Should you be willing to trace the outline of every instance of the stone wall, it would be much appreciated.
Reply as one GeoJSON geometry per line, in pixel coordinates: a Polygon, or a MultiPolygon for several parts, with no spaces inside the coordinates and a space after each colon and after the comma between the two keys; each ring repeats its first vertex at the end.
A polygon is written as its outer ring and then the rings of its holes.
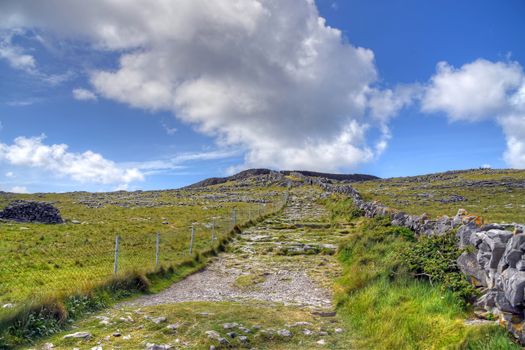
{"type": "Polygon", "coordinates": [[[483,224],[480,217],[469,215],[465,209],[459,209],[457,215],[451,218],[446,216],[436,219],[429,218],[426,214],[419,215],[410,215],[384,206],[377,202],[367,202],[362,199],[358,192],[349,185],[339,185],[322,180],[315,183],[328,192],[345,194],[351,197],[358,208],[363,210],[365,217],[389,216],[393,225],[402,226],[412,229],[417,235],[442,235],[455,229],[459,247],[465,250],[458,259],[457,263],[461,270],[480,291],[481,296],[476,303],[476,314],[482,318],[496,318],[518,339],[521,344],[525,344],[525,235],[524,231],[525,225],[519,224],[483,224]]]}

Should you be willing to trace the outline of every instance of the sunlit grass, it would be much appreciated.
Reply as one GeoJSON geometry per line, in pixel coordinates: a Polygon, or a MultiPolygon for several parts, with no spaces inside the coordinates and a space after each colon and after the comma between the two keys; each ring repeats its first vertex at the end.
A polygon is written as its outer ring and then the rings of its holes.
{"type": "Polygon", "coordinates": [[[361,194],[365,200],[377,200],[387,206],[413,214],[419,215],[425,212],[433,217],[444,215],[454,216],[459,208],[463,208],[473,214],[481,216],[488,222],[525,222],[525,170],[489,170],[485,169],[451,174],[439,174],[424,176],[417,178],[410,177],[361,182],[353,185],[361,194]],[[454,195],[465,197],[465,201],[445,203],[439,201],[448,199],[454,195]]]}
{"type": "MultiPolygon", "coordinates": [[[[146,192],[130,195],[125,193],[95,194],[78,193],[58,194],[24,195],[3,194],[2,201],[4,205],[16,198],[54,202],[66,220],[65,224],[53,225],[5,222],[0,224],[0,305],[11,303],[18,304],[30,299],[40,299],[49,294],[60,295],[88,289],[92,286],[102,283],[113,276],[116,235],[120,236],[118,275],[133,271],[145,273],[160,267],[176,266],[191,257],[189,250],[191,235],[191,224],[195,223],[194,253],[211,249],[216,242],[233,228],[232,211],[236,210],[236,223],[241,224],[277,209],[283,197],[283,187],[256,187],[241,189],[224,184],[204,190],[193,190],[146,192]],[[91,208],[79,202],[87,197],[94,196],[109,203],[97,208],[91,208]],[[160,233],[159,265],[156,265],[156,233],[160,233]],[[153,207],[134,205],[137,201],[158,205],[153,207]],[[212,225],[214,221],[216,241],[212,241],[212,225]],[[72,224],[71,220],[78,220],[81,224],[72,224]]],[[[6,309],[0,307],[0,316],[6,309]]]]}

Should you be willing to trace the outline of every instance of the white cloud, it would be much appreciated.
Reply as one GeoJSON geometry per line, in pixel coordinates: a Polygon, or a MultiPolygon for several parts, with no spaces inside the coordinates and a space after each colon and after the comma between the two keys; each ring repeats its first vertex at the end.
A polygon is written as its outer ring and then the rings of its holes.
{"type": "Polygon", "coordinates": [[[234,146],[246,150],[245,165],[334,170],[368,161],[379,154],[386,146],[389,135],[387,124],[390,117],[411,100],[392,91],[381,97],[382,91],[374,89],[377,75],[372,51],[352,45],[344,40],[340,31],[327,26],[312,0],[181,0],[152,2],[145,11],[142,0],[123,3],[107,0],[95,0],[87,2],[67,2],[51,0],[45,3],[35,2],[5,1],[0,4],[0,19],[10,26],[33,27],[69,38],[85,40],[97,48],[116,52],[121,55],[118,69],[92,71],[91,82],[98,95],[136,107],[157,111],[172,111],[180,120],[193,125],[198,131],[216,138],[220,147],[234,146]],[[367,144],[365,131],[378,128],[384,135],[376,145],[367,144]]]}
{"type": "Polygon", "coordinates": [[[444,111],[454,120],[466,120],[475,121],[485,118],[490,118],[506,112],[509,108],[509,98],[523,83],[523,70],[517,62],[491,62],[483,59],[479,59],[471,63],[466,64],[457,70],[445,62],[440,62],[437,66],[437,73],[433,76],[422,101],[422,110],[429,112],[444,111]]]}
{"type": "Polygon", "coordinates": [[[238,149],[217,149],[215,150],[210,150],[198,152],[188,152],[176,154],[172,156],[157,160],[141,162],[132,162],[124,164],[125,166],[132,167],[144,172],[145,175],[151,175],[174,170],[186,169],[187,167],[185,163],[196,161],[201,161],[223,159],[241,155],[238,149]]]}
{"type": "Polygon", "coordinates": [[[11,172],[6,172],[5,175],[6,177],[11,178],[15,176],[15,175],[14,173],[10,171],[11,172]]]}
{"type": "Polygon", "coordinates": [[[73,97],[78,100],[85,101],[95,101],[97,100],[97,96],[91,91],[86,89],[80,88],[76,88],[72,90],[73,97]]]}
{"type": "Polygon", "coordinates": [[[36,70],[36,62],[34,57],[24,52],[24,50],[20,47],[12,44],[12,33],[1,35],[2,33],[0,31],[0,58],[4,59],[8,62],[11,67],[31,73],[34,73],[36,70]]]}
{"type": "Polygon", "coordinates": [[[14,186],[8,191],[14,193],[19,193],[24,194],[29,193],[27,188],[24,186],[14,186]]]}
{"type": "Polygon", "coordinates": [[[426,112],[445,112],[452,121],[464,120],[469,121],[479,121],[485,119],[494,119],[503,129],[507,143],[507,149],[503,156],[508,165],[515,168],[525,168],[525,75],[520,64],[516,62],[490,62],[481,58],[458,69],[444,62],[438,63],[437,72],[431,79],[422,99],[422,110],[426,112]]]}
{"type": "Polygon", "coordinates": [[[64,144],[59,144],[47,145],[43,144],[44,136],[31,138],[17,137],[12,145],[0,143],[0,162],[5,162],[12,165],[33,167],[48,171],[56,175],[69,177],[76,181],[84,183],[96,183],[109,184],[113,183],[126,184],[135,181],[143,180],[143,175],[137,168],[123,168],[111,161],[106,159],[100,154],[89,151],[81,153],[68,152],[68,146],[64,144]]]}

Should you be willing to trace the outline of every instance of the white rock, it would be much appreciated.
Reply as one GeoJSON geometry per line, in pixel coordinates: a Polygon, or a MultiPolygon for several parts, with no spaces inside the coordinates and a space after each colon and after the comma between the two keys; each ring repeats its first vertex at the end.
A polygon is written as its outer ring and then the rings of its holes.
{"type": "Polygon", "coordinates": [[[289,330],[285,329],[282,329],[277,331],[277,334],[282,337],[291,337],[292,335],[292,334],[289,330]]]}
{"type": "Polygon", "coordinates": [[[205,333],[209,338],[213,340],[217,340],[221,337],[219,333],[215,331],[211,330],[207,331],[205,333]]]}
{"type": "Polygon", "coordinates": [[[146,345],[146,349],[149,350],[167,350],[172,349],[172,346],[167,344],[157,345],[158,344],[149,343],[147,344],[146,345]]]}
{"type": "Polygon", "coordinates": [[[91,337],[91,333],[87,332],[77,332],[75,333],[69,334],[64,336],[63,339],[68,339],[72,338],[79,339],[88,339],[91,337]]]}

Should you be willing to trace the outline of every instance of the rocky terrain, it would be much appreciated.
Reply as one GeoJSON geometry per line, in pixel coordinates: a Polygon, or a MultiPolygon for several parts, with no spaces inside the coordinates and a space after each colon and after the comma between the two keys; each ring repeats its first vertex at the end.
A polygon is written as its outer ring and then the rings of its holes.
{"type": "Polygon", "coordinates": [[[333,278],[338,275],[338,265],[332,256],[337,248],[337,238],[323,233],[329,225],[326,221],[326,212],[324,208],[315,204],[319,194],[313,193],[292,195],[282,215],[274,219],[269,219],[254,227],[245,230],[231,246],[229,251],[213,260],[206,269],[172,286],[159,294],[138,299],[129,303],[129,306],[147,306],[178,302],[199,301],[237,301],[256,300],[328,309],[332,308],[330,286],[333,278]]]}
{"type": "MultiPolygon", "coordinates": [[[[248,210],[247,221],[263,206],[273,202],[286,191],[287,202],[282,212],[244,229],[228,246],[226,251],[209,260],[206,267],[159,292],[127,301],[75,324],[72,329],[54,336],[37,345],[39,349],[65,349],[78,348],[101,349],[116,348],[157,349],[186,348],[219,349],[223,348],[304,349],[323,347],[334,349],[351,349],[354,339],[347,323],[342,321],[334,301],[334,281],[347,277],[355,285],[365,287],[367,277],[342,272],[341,262],[348,258],[341,247],[352,245],[352,235],[360,222],[355,213],[344,212],[348,207],[329,212],[326,200],[351,201],[365,218],[385,217],[391,226],[408,228],[417,238],[455,234],[463,254],[458,255],[457,264],[466,277],[477,287],[481,297],[476,301],[476,314],[483,320],[471,320],[461,325],[480,327],[497,319],[521,342],[525,344],[525,242],[524,225],[511,222],[489,223],[480,216],[463,209],[450,216],[408,212],[378,201],[369,200],[370,193],[379,193],[383,187],[388,191],[410,189],[411,193],[402,200],[424,200],[457,207],[479,200],[479,188],[498,190],[491,198],[498,201],[506,195],[521,200],[520,187],[522,172],[504,171],[489,174],[494,179],[486,180],[487,171],[462,171],[404,179],[376,180],[365,177],[303,172],[278,172],[256,168],[228,178],[206,180],[182,190],[103,194],[76,193],[74,203],[90,210],[133,210],[162,211],[177,208],[199,208],[204,213],[211,209],[230,209],[232,203],[243,203],[248,210]],[[356,188],[365,188],[367,195],[363,197],[356,188]],[[332,221],[336,212],[343,221],[332,221]]],[[[356,264],[371,267],[370,276],[374,274],[373,263],[365,256],[356,264]]],[[[369,242],[382,242],[372,234],[369,242]]],[[[345,279],[336,284],[345,290],[345,279]]],[[[387,229],[379,232],[406,232],[387,229]]]]}
{"type": "Polygon", "coordinates": [[[293,190],[283,212],[243,231],[229,247],[228,251],[219,255],[202,271],[194,274],[157,294],[144,296],[121,304],[84,322],[76,330],[47,341],[40,348],[65,349],[70,347],[105,349],[109,348],[166,349],[189,348],[215,349],[224,348],[251,348],[253,343],[259,349],[295,349],[325,347],[336,349],[347,349],[348,342],[343,342],[345,331],[335,316],[335,307],[332,303],[332,282],[340,273],[340,267],[334,255],[339,241],[345,236],[344,229],[336,232],[329,221],[329,214],[323,206],[316,204],[324,193],[310,187],[293,190]],[[286,320],[275,316],[259,319],[255,316],[236,319],[233,315],[240,304],[246,310],[264,315],[271,310],[281,310],[286,320]],[[173,317],[182,310],[186,310],[182,316],[173,317]],[[143,329],[150,329],[146,334],[141,333],[143,329]],[[228,322],[219,321],[224,317],[228,322]]]}
{"type": "Polygon", "coordinates": [[[42,202],[17,200],[10,203],[4,210],[0,211],[0,219],[17,221],[18,222],[33,222],[49,224],[58,224],[63,223],[63,220],[58,209],[50,203],[42,202]]]}

